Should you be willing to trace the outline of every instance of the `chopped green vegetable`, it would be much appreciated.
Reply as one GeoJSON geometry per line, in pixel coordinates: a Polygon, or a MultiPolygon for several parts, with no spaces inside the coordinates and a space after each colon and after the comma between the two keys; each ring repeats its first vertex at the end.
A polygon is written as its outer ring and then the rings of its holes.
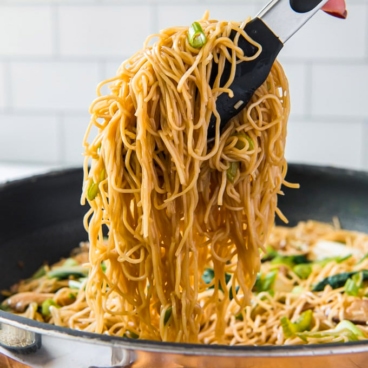
{"type": "Polygon", "coordinates": [[[295,273],[300,279],[304,280],[308,278],[312,272],[312,266],[309,264],[299,264],[293,267],[294,274],[295,273]]]}
{"type": "Polygon", "coordinates": [[[329,263],[332,262],[341,263],[349,259],[353,255],[349,254],[348,255],[342,256],[333,257],[325,258],[322,260],[315,262],[322,266],[324,266],[329,263]]]}
{"type": "Polygon", "coordinates": [[[76,300],[76,294],[70,293],[68,294],[70,295],[68,295],[70,299],[74,300],[75,298],[76,300]]]}
{"type": "Polygon", "coordinates": [[[124,333],[123,337],[131,339],[137,339],[139,338],[139,334],[138,336],[135,332],[128,330],[126,330],[125,335],[124,333]]]}
{"type": "Polygon", "coordinates": [[[225,273],[225,283],[228,284],[228,283],[231,279],[231,275],[227,273],[225,273]]]}
{"type": "Polygon", "coordinates": [[[239,166],[239,162],[230,162],[230,165],[228,169],[227,170],[227,178],[231,183],[235,183],[234,182],[239,166]]]}
{"type": "Polygon", "coordinates": [[[350,330],[354,335],[362,337],[366,337],[365,336],[362,330],[359,329],[356,325],[351,322],[347,320],[343,320],[336,326],[335,331],[341,331],[345,329],[350,330]]]}
{"type": "Polygon", "coordinates": [[[207,40],[206,36],[201,26],[198,22],[193,22],[188,31],[188,40],[190,45],[195,48],[200,48],[204,46],[206,44],[207,40]]]}
{"type": "Polygon", "coordinates": [[[172,313],[172,308],[170,305],[170,307],[166,309],[164,317],[164,325],[166,325],[171,317],[172,313]]]}
{"type": "Polygon", "coordinates": [[[210,268],[208,268],[203,272],[202,279],[206,284],[210,284],[214,278],[214,270],[210,268]]]}
{"type": "Polygon", "coordinates": [[[102,271],[105,273],[107,268],[106,263],[102,261],[100,266],[101,266],[102,271]]]}
{"type": "Polygon", "coordinates": [[[363,275],[360,271],[359,273],[354,274],[351,278],[347,279],[346,284],[345,282],[344,290],[347,295],[354,296],[358,296],[360,288],[362,287],[363,281],[363,275]]]}
{"type": "Polygon", "coordinates": [[[237,143],[236,143],[235,147],[240,150],[244,148],[245,147],[245,143],[244,143],[243,139],[247,140],[249,144],[249,149],[252,150],[254,149],[254,143],[253,141],[248,134],[244,133],[238,133],[240,134],[236,134],[236,136],[238,139],[237,143]]]}
{"type": "Polygon", "coordinates": [[[50,278],[67,279],[69,276],[84,277],[88,276],[88,268],[87,268],[80,266],[74,266],[66,267],[62,266],[53,269],[46,274],[50,278]]]}
{"type": "Polygon", "coordinates": [[[368,253],[366,254],[359,260],[357,264],[360,264],[368,258],[368,253]]]}
{"type": "Polygon", "coordinates": [[[81,289],[82,283],[79,281],[73,280],[69,280],[68,283],[69,288],[74,289],[79,289],[77,290],[81,289]]]}
{"type": "Polygon", "coordinates": [[[256,280],[255,284],[253,287],[253,291],[258,293],[267,291],[271,291],[277,276],[278,272],[277,270],[274,270],[266,274],[259,273],[256,280]]]}
{"type": "Polygon", "coordinates": [[[93,200],[94,200],[97,195],[99,191],[98,183],[96,183],[93,181],[92,180],[88,189],[87,194],[88,199],[92,201],[93,200]]]}
{"type": "Polygon", "coordinates": [[[63,266],[63,267],[76,266],[80,265],[79,264],[75,259],[71,258],[68,258],[64,261],[63,266]]]}
{"type": "Polygon", "coordinates": [[[346,281],[354,275],[358,273],[362,273],[362,280],[367,282],[368,278],[368,270],[362,270],[364,271],[354,272],[346,272],[327,277],[318,283],[313,287],[312,291],[323,291],[327,285],[329,285],[334,289],[342,287],[345,285],[346,281]]]}
{"type": "Polygon", "coordinates": [[[301,254],[302,255],[293,255],[289,256],[279,255],[274,258],[271,262],[271,264],[276,265],[284,265],[288,266],[292,268],[296,265],[303,264],[307,264],[311,262],[308,259],[305,255],[301,254]]]}
{"type": "MultiPolygon", "coordinates": [[[[233,289],[234,288],[230,287],[229,294],[229,298],[231,301],[234,297],[233,293],[233,289]]],[[[235,293],[237,294],[239,290],[239,286],[236,286],[235,289],[235,293]]]]}
{"type": "Polygon", "coordinates": [[[333,329],[323,331],[313,332],[307,332],[297,333],[296,335],[300,338],[305,342],[308,342],[308,338],[319,338],[330,337],[338,340],[334,342],[344,341],[346,337],[348,341],[358,341],[360,337],[365,337],[364,333],[357,327],[349,321],[343,320],[333,329]]]}
{"type": "MultiPolygon", "coordinates": [[[[215,276],[215,273],[213,269],[209,268],[208,268],[203,272],[202,279],[206,284],[210,284],[213,280],[215,276]]],[[[231,277],[231,275],[227,273],[225,273],[225,282],[226,284],[230,281],[231,277]]]]}
{"type": "Polygon", "coordinates": [[[294,286],[291,292],[293,294],[298,295],[302,294],[305,290],[301,285],[296,285],[298,286],[294,286]]]}
{"type": "Polygon", "coordinates": [[[3,311],[10,311],[11,309],[8,305],[2,304],[0,304],[0,310],[3,311]]]}
{"type": "Polygon", "coordinates": [[[50,316],[50,307],[52,306],[56,306],[54,307],[60,308],[60,306],[52,299],[47,299],[42,303],[41,307],[41,311],[42,315],[46,316],[46,317],[50,316]]]}
{"type": "Polygon", "coordinates": [[[268,245],[267,247],[266,245],[266,252],[263,256],[261,260],[261,262],[265,262],[270,261],[276,257],[278,256],[278,252],[272,247],[268,245]]]}
{"type": "Polygon", "coordinates": [[[281,318],[280,322],[282,327],[285,338],[289,338],[294,336],[299,332],[309,331],[311,329],[313,320],[313,314],[312,310],[307,310],[300,315],[296,322],[291,322],[289,318],[285,316],[281,318]]]}

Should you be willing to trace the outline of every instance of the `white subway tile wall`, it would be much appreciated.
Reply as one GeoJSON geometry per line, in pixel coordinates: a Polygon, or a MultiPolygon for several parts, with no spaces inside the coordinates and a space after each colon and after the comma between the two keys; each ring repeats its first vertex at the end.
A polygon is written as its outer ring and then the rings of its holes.
{"type": "Polygon", "coordinates": [[[356,169],[361,169],[363,162],[362,152],[364,143],[361,139],[363,132],[363,122],[355,121],[339,121],[314,120],[310,121],[294,121],[288,127],[288,133],[293,139],[288,139],[287,150],[287,156],[291,156],[293,160],[303,163],[308,163],[313,162],[314,164],[327,165],[334,165],[356,169]],[[349,137],[355,137],[353,140],[349,137]]]}
{"type": "MultiPolygon", "coordinates": [[[[188,24],[201,17],[207,9],[213,18],[241,20],[256,13],[268,0],[0,0],[0,161],[69,166],[82,166],[82,141],[89,119],[88,108],[95,95],[95,90],[99,81],[114,75],[122,61],[140,48],[146,36],[168,26],[188,24]]],[[[368,0],[347,0],[349,13],[348,20],[338,20],[321,12],[288,42],[279,56],[289,78],[292,101],[292,110],[288,129],[287,158],[291,161],[368,170],[368,34],[368,0]]]]}
{"type": "Polygon", "coordinates": [[[47,163],[56,163],[61,160],[60,147],[62,143],[59,139],[60,136],[58,120],[56,116],[44,116],[32,114],[21,114],[12,113],[10,114],[0,114],[0,133],[1,161],[9,161],[47,163]]]}
{"type": "Polygon", "coordinates": [[[348,63],[342,62],[340,64],[328,65],[327,69],[325,64],[321,65],[313,65],[312,80],[312,89],[317,92],[312,95],[312,102],[311,113],[317,116],[321,116],[351,118],[362,118],[368,116],[368,88],[362,88],[363,85],[368,86],[368,64],[357,62],[348,63]]]}
{"type": "Polygon", "coordinates": [[[7,6],[5,5],[0,7],[0,52],[1,56],[50,56],[53,52],[53,11],[51,6],[7,6]]]}
{"type": "Polygon", "coordinates": [[[62,112],[88,111],[88,107],[95,95],[95,89],[100,79],[98,62],[70,62],[30,61],[28,62],[17,62],[11,63],[10,68],[12,103],[11,107],[15,110],[22,111],[62,112]]]}
{"type": "Polygon", "coordinates": [[[74,6],[60,7],[58,12],[59,18],[59,30],[60,56],[87,57],[94,57],[98,59],[103,59],[111,57],[121,57],[132,54],[137,51],[137,46],[142,45],[146,37],[150,34],[152,29],[151,25],[152,21],[151,15],[150,6],[108,6],[104,7],[98,6],[83,6],[74,6]]]}

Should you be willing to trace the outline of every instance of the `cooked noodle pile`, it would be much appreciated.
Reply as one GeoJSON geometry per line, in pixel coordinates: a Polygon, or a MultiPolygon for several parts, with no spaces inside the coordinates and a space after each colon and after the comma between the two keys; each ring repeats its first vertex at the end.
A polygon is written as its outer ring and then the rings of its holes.
{"type": "MultiPolygon", "coordinates": [[[[368,234],[343,230],[328,224],[309,221],[300,223],[294,228],[277,227],[273,229],[267,242],[266,252],[262,252],[262,262],[253,291],[251,303],[239,312],[238,302],[230,295],[224,312],[225,328],[223,336],[218,340],[216,330],[218,323],[217,304],[213,300],[214,292],[222,302],[226,297],[226,286],[215,292],[215,274],[212,262],[207,263],[201,277],[206,289],[198,294],[198,304],[202,306],[204,313],[198,337],[200,343],[211,344],[222,343],[232,345],[285,345],[355,341],[368,338],[368,234]]],[[[72,257],[50,267],[45,265],[32,277],[15,286],[12,291],[13,295],[2,304],[2,308],[33,319],[75,329],[93,330],[95,320],[94,313],[87,304],[85,288],[87,280],[88,268],[81,266],[88,261],[89,245],[83,242],[80,247],[72,253],[72,257]]],[[[120,315],[104,314],[111,333],[129,338],[138,338],[138,329],[131,323],[125,324],[120,315]]],[[[172,316],[166,308],[163,330],[170,323],[172,316]]],[[[226,269],[225,279],[230,280],[231,270],[226,269]]],[[[102,262],[102,269],[107,271],[106,264],[102,262]]]]}
{"type": "Polygon", "coordinates": [[[228,87],[234,77],[233,72],[224,86],[219,85],[225,60],[231,61],[235,71],[236,61],[246,61],[258,56],[247,57],[228,37],[232,29],[247,37],[239,23],[211,21],[204,19],[201,26],[209,41],[198,50],[188,44],[186,27],[168,29],[155,36],[152,46],[149,39],[142,50],[123,63],[115,77],[100,84],[97,98],[90,107],[92,118],[90,127],[97,126],[99,131],[91,144],[86,144],[85,179],[85,195],[92,207],[84,221],[89,234],[91,271],[86,292],[93,322],[86,328],[95,332],[123,335],[127,329],[144,339],[184,342],[199,342],[201,327],[208,319],[208,310],[216,314],[215,336],[219,343],[224,342],[225,316],[230,300],[224,273],[231,275],[230,285],[239,312],[247,306],[259,266],[259,252],[273,224],[278,195],[286,173],[284,151],[289,104],[287,80],[279,64],[275,63],[267,80],[257,92],[246,109],[230,122],[220,135],[218,127],[214,143],[209,147],[206,128],[213,113],[219,119],[216,109],[216,99],[220,93],[231,93],[228,87]],[[201,295],[208,288],[200,278],[209,263],[215,271],[214,292],[205,302],[201,295]],[[219,74],[212,86],[209,79],[215,63],[219,74]],[[109,84],[111,95],[101,95],[101,86],[109,84]],[[108,229],[108,240],[104,241],[103,228],[108,229]],[[107,268],[104,273],[101,268],[103,261],[107,268]],[[89,196],[91,190],[99,193],[89,196]]]}
{"type": "Polygon", "coordinates": [[[169,28],[149,38],[142,49],[122,64],[115,77],[101,83],[98,87],[98,96],[89,109],[92,116],[85,140],[84,190],[81,202],[88,200],[91,208],[84,220],[89,236],[89,276],[76,296],[77,300],[70,306],[53,311],[53,323],[93,332],[155,340],[182,342],[205,342],[230,343],[227,333],[230,309],[233,317],[247,308],[260,265],[260,252],[273,226],[277,202],[287,169],[284,153],[289,104],[288,84],[281,66],[276,61],[264,84],[257,90],[249,104],[220,131],[220,119],[216,109],[216,99],[221,93],[233,94],[230,88],[237,62],[246,62],[258,57],[261,49],[243,30],[245,23],[211,21],[207,16],[200,22],[207,39],[206,45],[198,49],[188,44],[188,27],[169,28]],[[228,37],[233,29],[259,49],[255,55],[248,56],[228,37]],[[217,132],[213,143],[207,141],[207,128],[212,114],[217,118],[217,132]],[[226,59],[233,64],[228,81],[220,83],[226,59]],[[208,285],[202,277],[208,267],[213,270],[213,279],[208,285]],[[88,136],[93,127],[97,127],[98,134],[88,143],[88,136]],[[101,91],[106,84],[112,92],[105,96],[101,91]],[[210,81],[212,70],[217,70],[217,77],[210,81]]]}

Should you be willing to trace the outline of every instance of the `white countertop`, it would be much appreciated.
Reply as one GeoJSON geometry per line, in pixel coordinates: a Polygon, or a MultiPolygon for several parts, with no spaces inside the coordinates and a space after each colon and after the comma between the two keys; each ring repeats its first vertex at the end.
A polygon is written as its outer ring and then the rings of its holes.
{"type": "Polygon", "coordinates": [[[57,165],[52,166],[50,165],[43,165],[41,164],[37,165],[33,164],[7,163],[0,162],[0,183],[3,183],[9,181],[20,179],[31,176],[48,172],[57,169],[61,169],[61,167],[57,165]]]}

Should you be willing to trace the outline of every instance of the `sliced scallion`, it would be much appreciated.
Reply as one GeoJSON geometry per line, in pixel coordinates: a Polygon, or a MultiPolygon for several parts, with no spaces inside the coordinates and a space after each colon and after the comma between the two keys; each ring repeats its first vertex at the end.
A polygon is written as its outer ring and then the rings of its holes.
{"type": "Polygon", "coordinates": [[[312,272],[312,266],[309,264],[299,264],[293,267],[294,274],[295,273],[300,279],[304,280],[308,278],[312,272]]]}
{"type": "Polygon", "coordinates": [[[87,196],[90,201],[94,200],[97,195],[99,191],[98,184],[93,181],[90,184],[90,185],[87,192],[87,196]]]}
{"type": "Polygon", "coordinates": [[[58,267],[53,269],[47,273],[48,278],[66,279],[70,276],[80,277],[84,277],[88,276],[88,272],[89,272],[88,268],[81,266],[72,266],[68,267],[58,267]]]}
{"type": "Polygon", "coordinates": [[[363,275],[360,271],[359,273],[354,274],[351,278],[347,279],[346,284],[345,282],[344,290],[347,295],[354,296],[358,296],[359,292],[359,290],[361,287],[363,283],[363,275]]]}
{"type": "Polygon", "coordinates": [[[242,150],[245,146],[244,139],[248,142],[249,146],[249,150],[253,150],[254,148],[254,143],[253,141],[248,134],[244,133],[240,133],[235,136],[239,139],[238,140],[235,146],[237,149],[242,150]]]}
{"type": "Polygon", "coordinates": [[[167,308],[165,312],[164,319],[164,325],[166,325],[170,319],[172,314],[172,308],[171,306],[167,308]]]}
{"type": "Polygon", "coordinates": [[[227,178],[231,183],[235,183],[234,182],[239,166],[239,162],[230,162],[230,165],[228,169],[227,170],[227,178]]]}
{"type": "Polygon", "coordinates": [[[293,337],[295,334],[299,332],[310,331],[310,330],[312,326],[313,318],[313,314],[312,310],[307,310],[300,315],[296,322],[291,322],[289,318],[285,316],[280,319],[282,320],[280,320],[284,335],[287,338],[293,337]]]}
{"type": "Polygon", "coordinates": [[[54,307],[60,308],[60,306],[52,299],[47,299],[42,303],[41,310],[42,315],[46,316],[46,317],[50,316],[50,307],[52,306],[56,306],[54,307]]]}
{"type": "Polygon", "coordinates": [[[200,48],[204,46],[206,44],[207,40],[206,36],[201,26],[198,22],[193,22],[188,31],[188,40],[191,46],[195,48],[200,48]]]}

